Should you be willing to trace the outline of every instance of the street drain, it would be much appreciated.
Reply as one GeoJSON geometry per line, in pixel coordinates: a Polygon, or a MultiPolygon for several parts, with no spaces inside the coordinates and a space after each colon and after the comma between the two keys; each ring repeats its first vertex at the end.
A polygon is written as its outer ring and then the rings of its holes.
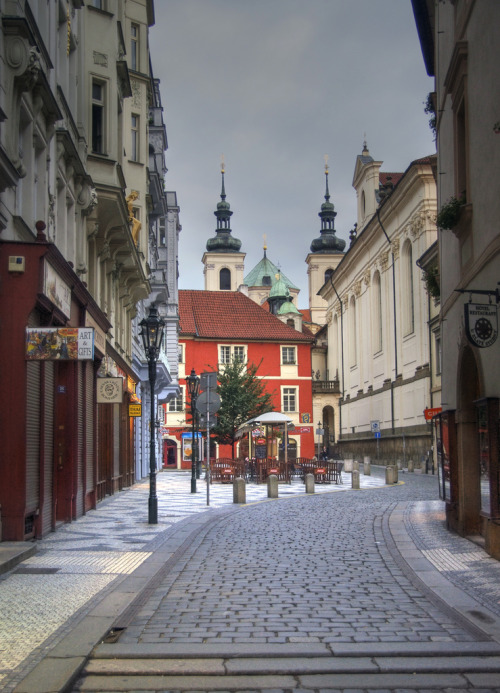
{"type": "Polygon", "coordinates": [[[103,639],[103,643],[109,644],[116,643],[119,639],[121,635],[126,629],[125,627],[118,627],[110,629],[110,630],[103,639]]]}
{"type": "Polygon", "coordinates": [[[57,573],[61,568],[54,568],[32,567],[19,567],[13,572],[16,574],[23,574],[44,575],[48,575],[57,573]]]}

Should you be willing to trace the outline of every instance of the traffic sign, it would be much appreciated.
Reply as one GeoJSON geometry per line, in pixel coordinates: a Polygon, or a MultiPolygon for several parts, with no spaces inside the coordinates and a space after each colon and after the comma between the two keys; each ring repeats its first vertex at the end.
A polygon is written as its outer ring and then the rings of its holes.
{"type": "Polygon", "coordinates": [[[221,400],[219,395],[215,392],[209,392],[204,392],[200,395],[198,397],[196,401],[196,407],[197,411],[203,414],[207,414],[207,407],[210,414],[215,414],[219,409],[221,405],[221,400]]]}
{"type": "Polygon", "coordinates": [[[371,431],[375,433],[379,431],[380,431],[380,421],[376,420],[374,420],[370,422],[371,427],[371,431]]]}
{"type": "Polygon", "coordinates": [[[374,434],[375,438],[381,438],[381,432],[379,431],[375,431],[374,434]]]}

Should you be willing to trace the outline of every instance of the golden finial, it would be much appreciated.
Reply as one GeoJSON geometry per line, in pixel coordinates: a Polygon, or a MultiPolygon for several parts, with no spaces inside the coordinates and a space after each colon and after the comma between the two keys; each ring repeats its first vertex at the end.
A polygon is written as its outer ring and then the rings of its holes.
{"type": "Polygon", "coordinates": [[[263,249],[266,250],[267,250],[267,238],[266,234],[263,234],[263,243],[264,241],[263,249]]]}
{"type": "Polygon", "coordinates": [[[224,154],[222,154],[221,157],[221,173],[225,173],[225,167],[224,154]]]}
{"type": "Polygon", "coordinates": [[[325,172],[327,175],[329,171],[328,162],[329,158],[328,154],[325,154],[324,156],[325,168],[325,172]]]}

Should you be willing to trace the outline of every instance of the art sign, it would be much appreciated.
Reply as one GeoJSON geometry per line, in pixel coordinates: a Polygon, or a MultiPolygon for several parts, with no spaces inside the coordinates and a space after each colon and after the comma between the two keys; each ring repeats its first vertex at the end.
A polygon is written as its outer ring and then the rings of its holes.
{"type": "Polygon", "coordinates": [[[90,328],[64,328],[60,327],[46,328],[34,328],[26,327],[26,358],[30,360],[94,360],[94,330],[90,328]]]}
{"type": "Polygon", "coordinates": [[[469,341],[474,345],[481,348],[485,348],[494,344],[497,338],[498,334],[497,306],[493,304],[488,304],[466,303],[464,307],[466,335],[469,341]]]}

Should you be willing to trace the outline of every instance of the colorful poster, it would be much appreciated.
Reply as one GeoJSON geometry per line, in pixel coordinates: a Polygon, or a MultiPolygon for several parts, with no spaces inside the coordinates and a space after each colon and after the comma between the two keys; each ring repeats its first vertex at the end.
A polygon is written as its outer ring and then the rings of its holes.
{"type": "Polygon", "coordinates": [[[94,360],[94,330],[90,328],[60,328],[26,328],[26,358],[30,360],[94,360]]]}

